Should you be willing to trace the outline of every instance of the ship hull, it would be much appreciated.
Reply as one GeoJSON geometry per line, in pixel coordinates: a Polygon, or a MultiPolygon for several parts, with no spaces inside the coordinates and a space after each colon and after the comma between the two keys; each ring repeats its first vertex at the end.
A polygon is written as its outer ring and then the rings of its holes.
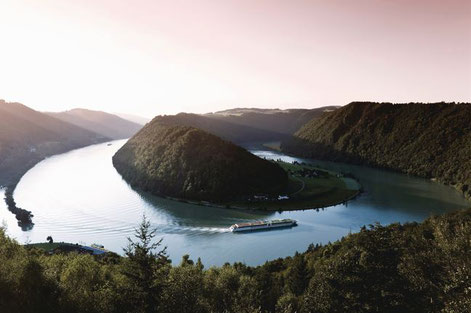
{"type": "Polygon", "coordinates": [[[268,230],[272,229],[285,228],[292,227],[298,225],[294,222],[290,222],[292,223],[272,224],[258,225],[241,227],[235,228],[231,228],[232,233],[233,232],[249,232],[263,230],[268,230]]]}

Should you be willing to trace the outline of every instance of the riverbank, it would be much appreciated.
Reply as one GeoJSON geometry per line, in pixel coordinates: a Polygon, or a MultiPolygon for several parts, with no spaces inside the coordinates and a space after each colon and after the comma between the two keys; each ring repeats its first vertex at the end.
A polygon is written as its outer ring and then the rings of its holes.
{"type": "Polygon", "coordinates": [[[49,157],[65,153],[77,149],[109,141],[109,138],[99,138],[87,145],[64,145],[56,147],[53,149],[50,147],[46,149],[42,150],[39,148],[28,154],[28,158],[26,155],[21,155],[16,158],[16,162],[13,162],[7,175],[2,176],[0,182],[0,188],[5,189],[4,200],[9,211],[14,214],[18,222],[18,225],[24,230],[28,230],[32,229],[34,225],[33,220],[34,216],[31,211],[18,207],[14,199],[14,192],[22,177],[30,170],[39,163],[49,157]]]}
{"type": "MultiPolygon", "coordinates": [[[[2,269],[0,280],[3,286],[2,312],[19,312],[18,308],[25,308],[21,312],[60,312],[70,312],[71,307],[80,312],[121,312],[125,304],[131,312],[136,306],[135,297],[152,282],[161,288],[156,294],[164,312],[221,312],[221,302],[233,312],[240,312],[240,303],[249,304],[251,308],[272,312],[283,303],[289,310],[294,307],[306,312],[315,309],[320,312],[341,311],[345,308],[358,308],[357,298],[380,311],[389,312],[392,306],[398,312],[444,312],[443,308],[451,308],[455,312],[469,312],[469,262],[471,247],[471,209],[428,218],[424,223],[394,223],[388,226],[374,225],[364,226],[324,245],[310,243],[297,252],[252,266],[240,259],[242,254],[254,254],[266,247],[262,244],[253,249],[236,249],[239,260],[235,261],[223,256],[225,262],[218,266],[211,266],[188,250],[178,259],[169,259],[161,245],[154,251],[140,251],[131,246],[128,256],[105,254],[94,256],[83,255],[89,251],[59,251],[50,253],[20,245],[0,231],[0,262],[2,269]],[[136,279],[134,268],[152,274],[144,283],[139,275],[136,279]],[[267,298],[262,309],[258,295],[275,295],[267,298]],[[298,290],[299,296],[293,296],[290,290],[298,290]],[[34,294],[25,301],[25,295],[34,294]]],[[[296,231],[259,232],[258,238],[269,238],[276,248],[295,245],[297,241],[279,242],[296,231]]],[[[245,243],[253,242],[257,232],[230,237],[231,241],[239,239],[245,243]]],[[[138,243],[153,237],[150,236],[132,239],[138,243]]],[[[316,239],[310,231],[302,233],[316,239]]],[[[144,234],[148,236],[150,229],[144,228],[144,234]]],[[[233,246],[227,240],[224,246],[233,246]]]]}
{"type": "Polygon", "coordinates": [[[19,226],[24,230],[28,230],[32,228],[34,224],[32,221],[33,215],[30,211],[22,209],[17,206],[13,196],[14,191],[21,178],[27,172],[37,164],[45,158],[40,158],[33,154],[30,158],[26,159],[19,157],[17,161],[13,163],[8,174],[1,177],[0,185],[0,189],[4,189],[4,197],[3,201],[5,201],[8,210],[13,214],[14,214],[18,222],[18,226],[19,226]]]}
{"type": "Polygon", "coordinates": [[[289,179],[289,184],[287,189],[284,194],[275,199],[259,197],[248,201],[230,203],[229,207],[273,211],[287,211],[300,210],[319,209],[345,203],[357,197],[361,193],[362,188],[359,182],[350,174],[339,173],[316,167],[306,163],[300,163],[296,161],[292,163],[284,162],[278,159],[277,163],[288,173],[289,179]]]}
{"type": "MultiPolygon", "coordinates": [[[[362,161],[339,161],[341,160],[332,161],[328,158],[320,158],[318,157],[314,160],[319,160],[338,163],[349,164],[355,166],[363,166],[384,171],[406,175],[412,177],[430,180],[431,182],[439,184],[445,186],[449,186],[455,189],[462,194],[463,198],[471,202],[471,187],[461,182],[453,183],[442,178],[438,177],[431,177],[422,175],[418,175],[410,172],[388,166],[362,161]]],[[[313,156],[301,153],[297,153],[283,149],[282,142],[278,141],[274,142],[260,143],[261,147],[271,150],[271,151],[295,158],[311,159],[313,156]]]]}
{"type": "Polygon", "coordinates": [[[6,204],[9,211],[14,214],[18,222],[18,226],[20,226],[24,231],[29,230],[34,226],[32,219],[33,215],[32,212],[21,208],[17,206],[15,201],[13,197],[13,192],[16,186],[16,185],[5,188],[4,196],[5,196],[4,200],[6,204]]]}
{"type": "MultiPolygon", "coordinates": [[[[36,165],[48,157],[54,155],[54,154],[40,158],[36,157],[30,158],[27,162],[16,167],[11,169],[10,175],[7,177],[3,177],[3,186],[0,185],[0,188],[4,188],[4,200],[8,209],[11,213],[15,215],[19,226],[22,230],[26,231],[32,229],[34,226],[33,220],[32,220],[34,216],[31,211],[23,209],[17,206],[16,202],[13,195],[17,185],[23,176],[25,174],[36,165]]],[[[59,154],[65,153],[61,151],[59,154]]]]}
{"type": "Polygon", "coordinates": [[[345,204],[360,195],[363,190],[359,181],[350,174],[338,173],[310,165],[310,164],[297,162],[292,164],[278,160],[276,162],[288,173],[289,179],[288,186],[284,192],[275,198],[271,198],[267,195],[256,195],[244,201],[236,201],[221,203],[215,203],[208,201],[198,201],[165,196],[160,194],[160,197],[174,201],[201,206],[212,207],[227,209],[247,210],[278,211],[317,210],[341,204],[345,204]]]}
{"type": "Polygon", "coordinates": [[[28,249],[38,249],[44,251],[49,254],[70,253],[74,252],[80,254],[99,255],[103,255],[107,253],[111,253],[116,254],[116,253],[107,250],[102,247],[95,246],[93,245],[89,246],[83,245],[77,243],[59,242],[42,242],[40,243],[32,243],[23,245],[28,249]]]}

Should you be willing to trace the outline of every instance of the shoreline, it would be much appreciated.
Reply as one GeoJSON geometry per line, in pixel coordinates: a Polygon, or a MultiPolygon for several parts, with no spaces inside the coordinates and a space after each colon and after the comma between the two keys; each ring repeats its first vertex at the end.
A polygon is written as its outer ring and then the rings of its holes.
{"type": "MultiPolygon", "coordinates": [[[[142,192],[154,196],[173,201],[194,205],[224,209],[229,209],[249,211],[271,212],[288,211],[295,211],[316,210],[323,209],[346,203],[355,199],[361,195],[364,191],[362,186],[357,178],[347,176],[343,173],[328,171],[331,175],[338,175],[342,174],[343,176],[337,178],[342,180],[345,185],[347,185],[345,178],[353,180],[357,186],[357,189],[345,189],[353,192],[354,193],[338,201],[327,201],[321,204],[306,204],[306,202],[313,201],[308,199],[306,200],[301,199],[297,200],[274,200],[251,202],[253,203],[236,201],[230,202],[223,202],[219,203],[202,200],[193,200],[169,196],[162,194],[156,194],[142,189],[136,186],[129,184],[131,188],[138,192],[142,192]],[[274,207],[276,203],[282,206],[279,207],[274,207]],[[298,205],[295,203],[301,203],[298,205]]],[[[304,181],[293,175],[292,177],[300,180],[304,186],[304,181]]],[[[307,167],[312,165],[306,164],[307,167]]]]}
{"type": "Polygon", "coordinates": [[[280,153],[287,156],[304,159],[321,161],[348,165],[369,167],[368,168],[386,171],[399,174],[431,181],[431,182],[435,183],[452,188],[462,195],[465,200],[471,201],[471,192],[469,193],[462,191],[459,187],[459,183],[455,184],[449,183],[438,177],[427,177],[413,174],[405,172],[399,169],[389,167],[375,164],[368,162],[355,162],[337,161],[333,161],[328,159],[311,157],[305,155],[293,153],[282,149],[281,145],[279,150],[274,148],[267,145],[262,144],[262,147],[274,152],[280,153]]]}
{"type": "Polygon", "coordinates": [[[44,156],[28,162],[27,166],[19,169],[17,173],[8,179],[4,185],[0,185],[0,189],[4,189],[4,198],[3,200],[6,204],[9,211],[14,214],[18,222],[18,226],[24,231],[30,230],[34,227],[34,223],[32,219],[34,216],[31,211],[26,210],[21,208],[16,205],[14,198],[14,192],[17,186],[25,174],[38,164],[48,158],[58,155],[64,154],[74,150],[79,149],[90,146],[107,143],[111,142],[116,140],[107,140],[107,141],[91,143],[92,144],[72,148],[49,155],[44,156]]]}
{"type": "Polygon", "coordinates": [[[8,179],[4,185],[0,185],[0,189],[4,189],[4,198],[2,199],[5,203],[9,211],[14,214],[18,224],[24,231],[32,229],[34,225],[32,220],[33,216],[32,212],[21,208],[17,206],[13,196],[16,188],[22,177],[30,170],[39,163],[48,157],[43,157],[41,158],[31,159],[25,167],[21,167],[17,172],[8,179]]]}
{"type": "Polygon", "coordinates": [[[230,205],[220,204],[204,201],[200,201],[188,200],[180,198],[176,198],[168,196],[160,195],[156,195],[137,188],[138,192],[142,192],[147,193],[153,196],[161,197],[161,198],[178,202],[201,206],[218,208],[225,209],[229,209],[249,211],[277,212],[281,211],[285,212],[292,211],[296,211],[315,210],[324,209],[335,206],[343,204],[348,202],[354,200],[365,192],[362,190],[357,190],[355,194],[341,201],[332,202],[325,205],[312,206],[299,208],[275,209],[266,208],[266,209],[251,207],[236,205],[230,205]]]}
{"type": "Polygon", "coordinates": [[[32,229],[34,225],[32,219],[34,216],[31,211],[26,210],[21,208],[17,206],[13,196],[14,191],[16,187],[17,183],[13,186],[4,187],[4,200],[7,206],[7,208],[11,213],[15,215],[16,219],[17,219],[18,225],[23,231],[26,231],[32,229]]]}

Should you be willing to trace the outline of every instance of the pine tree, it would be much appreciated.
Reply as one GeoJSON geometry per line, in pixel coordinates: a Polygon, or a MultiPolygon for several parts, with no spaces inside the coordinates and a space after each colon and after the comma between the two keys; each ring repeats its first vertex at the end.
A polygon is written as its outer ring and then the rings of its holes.
{"type": "Polygon", "coordinates": [[[146,313],[157,312],[159,305],[160,296],[165,278],[166,268],[169,261],[166,252],[166,247],[158,250],[161,247],[163,238],[154,243],[153,240],[156,235],[156,229],[151,229],[151,224],[144,215],[140,226],[135,231],[134,235],[137,241],[128,238],[129,244],[124,250],[127,257],[123,265],[123,274],[128,280],[128,296],[134,312],[146,313]]]}

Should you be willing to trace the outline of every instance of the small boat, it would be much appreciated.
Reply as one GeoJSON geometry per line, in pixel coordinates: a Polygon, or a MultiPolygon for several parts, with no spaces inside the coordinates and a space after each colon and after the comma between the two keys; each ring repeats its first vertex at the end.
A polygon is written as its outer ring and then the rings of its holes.
{"type": "Polygon", "coordinates": [[[230,227],[230,231],[235,232],[253,231],[260,230],[264,230],[277,228],[288,227],[292,227],[297,225],[297,221],[290,219],[277,219],[279,220],[263,221],[259,221],[247,223],[239,223],[235,224],[230,227]]]}

